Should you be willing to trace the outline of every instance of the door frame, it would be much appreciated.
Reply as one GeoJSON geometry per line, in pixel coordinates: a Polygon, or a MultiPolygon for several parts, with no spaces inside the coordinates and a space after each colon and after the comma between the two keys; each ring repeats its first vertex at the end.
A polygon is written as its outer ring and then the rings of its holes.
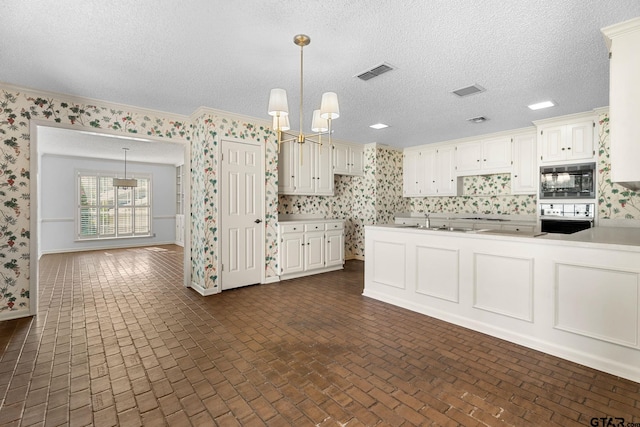
{"type": "MultiPolygon", "coordinates": [[[[40,218],[40,208],[39,191],[41,183],[40,162],[40,156],[38,142],[38,130],[43,127],[58,128],[74,131],[88,131],[88,129],[66,124],[47,121],[32,118],[29,123],[30,137],[30,147],[29,151],[30,159],[30,242],[29,253],[30,295],[30,315],[36,315],[38,311],[39,278],[40,238],[39,226],[40,218]]],[[[183,287],[191,287],[191,220],[185,223],[183,254],[183,287]]],[[[183,180],[184,190],[184,212],[185,218],[191,218],[191,178],[189,173],[189,178],[183,180]]],[[[184,152],[184,164],[185,170],[190,171],[191,167],[191,146],[188,140],[177,139],[169,141],[183,146],[184,152]]],[[[102,134],[106,136],[126,139],[133,137],[109,129],[97,128],[90,131],[98,134],[102,134]]],[[[147,140],[167,143],[167,139],[146,136],[136,136],[147,140]]]]}
{"type": "MultiPolygon", "coordinates": [[[[222,161],[223,145],[225,141],[256,146],[260,147],[260,174],[262,185],[262,196],[260,199],[260,205],[258,210],[261,214],[262,226],[266,227],[266,193],[266,167],[265,163],[266,161],[265,144],[257,140],[251,139],[245,139],[223,136],[219,136],[216,153],[220,162],[219,173],[222,178],[222,161]]],[[[220,231],[218,241],[218,246],[220,250],[220,256],[217,257],[216,264],[217,271],[219,272],[219,281],[218,292],[222,292],[222,282],[224,274],[222,270],[222,253],[225,243],[224,222],[222,218],[222,208],[217,209],[217,221],[220,231]]],[[[266,228],[263,229],[261,243],[259,251],[259,259],[261,267],[260,280],[260,284],[264,284],[266,279],[266,270],[265,266],[266,256],[266,228]]],[[[218,206],[222,206],[221,200],[222,194],[222,188],[218,192],[218,206]]]]}

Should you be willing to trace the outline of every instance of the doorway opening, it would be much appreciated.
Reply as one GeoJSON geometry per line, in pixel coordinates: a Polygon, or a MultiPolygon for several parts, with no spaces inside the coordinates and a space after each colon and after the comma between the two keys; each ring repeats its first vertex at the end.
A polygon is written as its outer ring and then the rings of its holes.
{"type": "Polygon", "coordinates": [[[31,193],[30,216],[31,241],[30,254],[30,276],[33,284],[30,296],[30,314],[37,314],[39,282],[39,261],[42,254],[156,246],[170,244],[183,245],[182,284],[187,287],[190,283],[191,268],[190,255],[190,225],[178,227],[178,209],[182,210],[183,218],[190,218],[190,182],[188,171],[180,181],[176,172],[190,170],[190,146],[188,141],[170,141],[148,137],[132,137],[103,130],[96,132],[31,120],[31,193]],[[122,175],[124,171],[123,147],[127,147],[127,175],[149,177],[148,193],[142,188],[124,192],[114,187],[104,197],[113,199],[102,208],[102,203],[95,206],[96,213],[92,217],[90,209],[83,210],[85,188],[80,186],[80,176],[117,174],[122,175]],[[93,227],[114,227],[113,221],[102,220],[117,211],[110,203],[124,213],[135,209],[137,197],[139,215],[121,215],[122,238],[109,238],[109,232],[98,231],[95,238],[82,236],[83,219],[93,227]],[[132,228],[149,226],[149,231],[143,238],[134,232],[127,236],[127,227],[132,228]],[[135,219],[135,224],[125,224],[130,219],[135,219]],[[143,206],[149,210],[145,218],[143,206]]]}

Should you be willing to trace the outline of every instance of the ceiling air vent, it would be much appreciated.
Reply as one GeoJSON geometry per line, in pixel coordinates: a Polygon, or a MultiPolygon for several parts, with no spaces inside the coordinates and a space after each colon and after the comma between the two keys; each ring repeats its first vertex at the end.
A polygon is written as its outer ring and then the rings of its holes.
{"type": "Polygon", "coordinates": [[[467,121],[474,123],[482,123],[488,120],[486,117],[482,116],[477,116],[479,117],[475,117],[467,119],[467,121]]]}
{"type": "Polygon", "coordinates": [[[457,89],[457,90],[452,91],[452,93],[460,97],[464,97],[468,96],[482,92],[484,92],[486,89],[476,84],[469,86],[457,89]]]}
{"type": "Polygon", "coordinates": [[[378,76],[394,69],[392,66],[386,63],[381,64],[376,66],[371,69],[354,76],[364,81],[366,81],[378,76]]]}

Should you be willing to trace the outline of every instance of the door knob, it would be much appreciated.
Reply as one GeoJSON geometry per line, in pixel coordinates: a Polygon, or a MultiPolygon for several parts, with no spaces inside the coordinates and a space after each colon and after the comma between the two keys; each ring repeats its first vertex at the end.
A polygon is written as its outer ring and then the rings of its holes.
{"type": "Polygon", "coordinates": [[[261,223],[263,221],[260,219],[256,219],[254,222],[257,224],[261,223]]]}

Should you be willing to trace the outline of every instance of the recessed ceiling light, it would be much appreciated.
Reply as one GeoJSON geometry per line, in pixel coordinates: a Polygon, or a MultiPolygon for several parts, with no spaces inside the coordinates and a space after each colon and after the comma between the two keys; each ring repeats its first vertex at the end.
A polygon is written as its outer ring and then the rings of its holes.
{"type": "Polygon", "coordinates": [[[382,129],[389,127],[390,126],[382,123],[375,123],[377,124],[370,125],[370,127],[377,130],[382,129]]]}
{"type": "Polygon", "coordinates": [[[528,108],[532,110],[537,110],[552,107],[556,105],[554,102],[550,101],[545,101],[539,103],[528,105],[528,108]]]}

